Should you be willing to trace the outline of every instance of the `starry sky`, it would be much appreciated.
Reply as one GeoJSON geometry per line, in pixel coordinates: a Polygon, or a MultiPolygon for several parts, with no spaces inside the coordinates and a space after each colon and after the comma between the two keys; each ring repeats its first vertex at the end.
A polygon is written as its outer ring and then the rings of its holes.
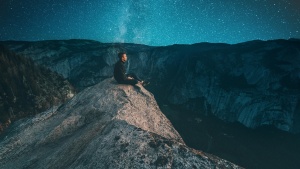
{"type": "Polygon", "coordinates": [[[136,43],[157,46],[162,46],[176,44],[190,44],[202,42],[221,43],[228,43],[233,44],[253,40],[264,40],[279,39],[300,38],[300,0],[0,0],[0,40],[24,40],[28,41],[62,39],[88,39],[95,40],[106,43],[109,42],[136,43]]]}

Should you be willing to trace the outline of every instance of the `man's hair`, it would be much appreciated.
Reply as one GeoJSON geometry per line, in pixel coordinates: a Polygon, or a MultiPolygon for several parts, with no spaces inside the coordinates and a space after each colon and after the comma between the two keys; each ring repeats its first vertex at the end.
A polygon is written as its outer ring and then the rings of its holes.
{"type": "Polygon", "coordinates": [[[118,58],[121,59],[124,54],[127,54],[124,52],[119,52],[118,54],[118,58]]]}

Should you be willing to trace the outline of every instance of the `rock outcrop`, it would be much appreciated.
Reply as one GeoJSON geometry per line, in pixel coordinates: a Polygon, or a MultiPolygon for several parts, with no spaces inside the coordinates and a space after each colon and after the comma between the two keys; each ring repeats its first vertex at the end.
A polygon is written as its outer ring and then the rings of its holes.
{"type": "Polygon", "coordinates": [[[180,136],[166,117],[161,112],[152,94],[150,93],[141,86],[117,85],[113,79],[109,78],[94,86],[88,88],[79,93],[67,103],[54,109],[39,114],[34,117],[20,120],[12,125],[8,134],[2,136],[0,144],[0,168],[241,168],[231,163],[214,156],[187,147],[180,136]]]}

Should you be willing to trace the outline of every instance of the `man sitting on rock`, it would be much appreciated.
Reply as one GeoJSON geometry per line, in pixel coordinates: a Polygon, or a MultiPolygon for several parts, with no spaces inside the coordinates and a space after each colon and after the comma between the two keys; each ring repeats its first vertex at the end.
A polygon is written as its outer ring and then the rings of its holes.
{"type": "Polygon", "coordinates": [[[142,80],[134,74],[133,73],[129,74],[126,74],[126,72],[125,65],[124,65],[127,60],[127,56],[125,52],[121,52],[118,54],[119,60],[115,65],[114,70],[114,77],[116,81],[120,84],[127,84],[134,85],[138,84],[138,83],[143,85],[144,86],[150,83],[147,83],[142,80]]]}

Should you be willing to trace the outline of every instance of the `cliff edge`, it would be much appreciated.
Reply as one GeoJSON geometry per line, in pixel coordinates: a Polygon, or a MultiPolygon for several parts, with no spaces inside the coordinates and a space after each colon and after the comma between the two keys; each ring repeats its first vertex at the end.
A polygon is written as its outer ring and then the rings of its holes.
{"type": "Polygon", "coordinates": [[[20,120],[14,123],[0,140],[0,168],[241,168],[236,165],[212,155],[187,147],[180,136],[166,117],[161,112],[152,94],[150,93],[141,86],[117,85],[114,79],[110,78],[84,90],[78,94],[68,102],[61,106],[47,111],[30,118],[20,120]]]}

